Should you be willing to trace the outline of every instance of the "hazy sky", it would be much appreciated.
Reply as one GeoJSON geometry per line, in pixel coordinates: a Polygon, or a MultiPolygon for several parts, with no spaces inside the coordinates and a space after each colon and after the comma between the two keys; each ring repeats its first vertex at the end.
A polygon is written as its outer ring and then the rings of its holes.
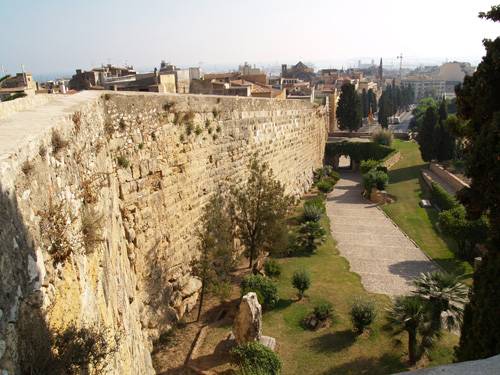
{"type": "Polygon", "coordinates": [[[488,9],[500,0],[214,0],[0,0],[0,10],[2,30],[0,34],[0,62],[10,74],[20,70],[20,63],[35,74],[72,71],[79,67],[86,69],[107,62],[122,64],[126,62],[143,69],[151,69],[164,59],[180,66],[196,65],[235,64],[245,61],[258,64],[303,61],[311,61],[319,65],[339,64],[343,61],[383,57],[390,60],[402,52],[408,62],[427,58],[477,61],[485,53],[481,42],[484,37],[493,38],[500,34],[500,24],[478,19],[477,12],[488,9]]]}

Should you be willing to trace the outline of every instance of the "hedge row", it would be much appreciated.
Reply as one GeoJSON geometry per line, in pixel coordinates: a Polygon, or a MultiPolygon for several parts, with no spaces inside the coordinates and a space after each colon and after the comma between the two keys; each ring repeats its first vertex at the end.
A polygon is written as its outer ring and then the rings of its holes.
{"type": "Polygon", "coordinates": [[[332,143],[326,143],[325,156],[328,159],[332,159],[337,155],[344,155],[348,156],[353,160],[357,162],[370,159],[381,161],[397,151],[393,148],[371,142],[354,142],[342,141],[344,142],[332,143]]]}
{"type": "Polygon", "coordinates": [[[456,198],[450,194],[443,188],[438,184],[433,182],[431,185],[431,200],[434,205],[438,206],[440,210],[449,210],[458,206],[459,204],[456,198]]]}

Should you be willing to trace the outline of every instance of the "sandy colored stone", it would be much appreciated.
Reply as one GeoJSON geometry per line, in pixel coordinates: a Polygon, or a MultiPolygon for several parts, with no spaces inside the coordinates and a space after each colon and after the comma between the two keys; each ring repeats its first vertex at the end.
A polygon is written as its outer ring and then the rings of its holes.
{"type": "Polygon", "coordinates": [[[254,341],[260,341],[262,334],[262,308],[257,298],[256,293],[250,292],[243,296],[239,306],[239,309],[233,324],[233,334],[237,344],[242,344],[254,341]]]}

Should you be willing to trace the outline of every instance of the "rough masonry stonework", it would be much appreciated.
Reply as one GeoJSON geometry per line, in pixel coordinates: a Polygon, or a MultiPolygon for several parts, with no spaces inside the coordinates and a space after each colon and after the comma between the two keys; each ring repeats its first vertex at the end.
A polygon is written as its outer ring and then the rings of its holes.
{"type": "Polygon", "coordinates": [[[270,165],[289,193],[300,194],[310,187],[313,169],[322,165],[326,135],[325,110],[307,102],[228,97],[99,92],[88,91],[69,96],[55,96],[45,103],[0,119],[0,369],[14,375],[18,366],[18,345],[23,341],[22,328],[40,317],[48,329],[62,329],[72,323],[79,326],[97,324],[120,336],[119,350],[108,364],[107,372],[114,374],[154,374],[150,354],[155,339],[196,304],[200,282],[190,275],[190,263],[197,253],[194,231],[202,209],[219,184],[240,183],[246,175],[246,164],[255,153],[270,165]],[[69,249],[63,260],[53,256],[54,240],[61,249],[69,249]],[[94,235],[88,236],[90,226],[94,235]]]}

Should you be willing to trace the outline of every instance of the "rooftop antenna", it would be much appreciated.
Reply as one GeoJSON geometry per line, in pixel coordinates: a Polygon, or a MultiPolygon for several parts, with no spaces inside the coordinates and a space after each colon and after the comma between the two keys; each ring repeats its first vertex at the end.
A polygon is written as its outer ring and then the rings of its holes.
{"type": "Polygon", "coordinates": [[[402,66],[403,56],[401,52],[400,55],[396,58],[400,60],[400,65],[399,70],[400,80],[402,80],[402,66]]]}

